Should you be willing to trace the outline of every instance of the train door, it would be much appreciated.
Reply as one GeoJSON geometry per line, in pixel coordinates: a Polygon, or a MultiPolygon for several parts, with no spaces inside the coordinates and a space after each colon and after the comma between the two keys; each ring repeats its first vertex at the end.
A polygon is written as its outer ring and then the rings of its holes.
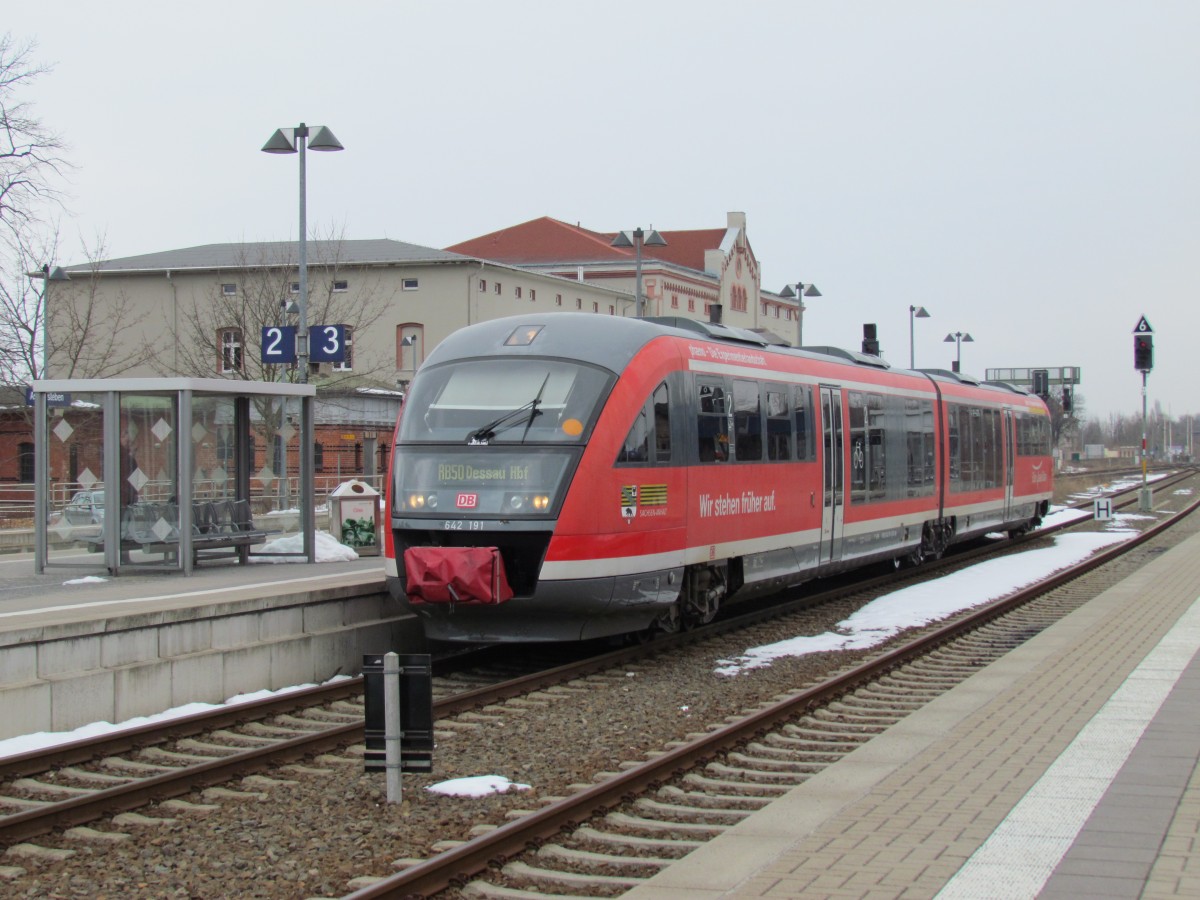
{"type": "Polygon", "coordinates": [[[830,563],[840,558],[842,533],[844,521],[844,467],[841,393],[839,388],[822,386],[820,390],[821,400],[823,445],[823,502],[819,564],[830,563]]]}
{"type": "Polygon", "coordinates": [[[1002,413],[1004,454],[1005,460],[1004,488],[1005,492],[1004,507],[1005,521],[1011,521],[1013,512],[1015,468],[1014,419],[1012,410],[1005,408],[1002,413]]]}

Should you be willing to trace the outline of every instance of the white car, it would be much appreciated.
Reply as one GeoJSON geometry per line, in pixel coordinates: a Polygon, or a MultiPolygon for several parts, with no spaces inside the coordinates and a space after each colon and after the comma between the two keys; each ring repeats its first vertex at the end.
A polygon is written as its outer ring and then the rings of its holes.
{"type": "Polygon", "coordinates": [[[63,517],[67,523],[73,526],[84,525],[98,525],[103,523],[105,507],[105,493],[101,490],[77,492],[63,510],[63,517]]]}

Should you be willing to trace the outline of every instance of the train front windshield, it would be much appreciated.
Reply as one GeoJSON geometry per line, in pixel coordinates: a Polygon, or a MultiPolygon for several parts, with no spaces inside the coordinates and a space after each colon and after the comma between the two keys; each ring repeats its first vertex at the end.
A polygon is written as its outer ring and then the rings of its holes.
{"type": "Polygon", "coordinates": [[[512,357],[457,362],[421,371],[405,403],[394,460],[394,503],[397,514],[420,515],[548,516],[554,513],[614,379],[610,372],[571,361],[512,357]]]}

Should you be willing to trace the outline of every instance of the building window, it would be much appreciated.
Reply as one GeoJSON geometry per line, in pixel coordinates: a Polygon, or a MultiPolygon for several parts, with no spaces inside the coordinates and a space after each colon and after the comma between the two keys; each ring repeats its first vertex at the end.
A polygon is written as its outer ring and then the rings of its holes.
{"type": "Polygon", "coordinates": [[[576,307],[577,311],[582,309],[582,299],[580,298],[576,298],[576,307]]]}
{"type": "Polygon", "coordinates": [[[332,284],[332,291],[336,293],[348,291],[348,280],[334,280],[332,284]]]}
{"type": "Polygon", "coordinates": [[[556,294],[556,306],[562,306],[563,302],[563,298],[561,294],[556,294]]]}
{"type": "Polygon", "coordinates": [[[300,287],[299,282],[292,282],[290,285],[290,292],[295,294],[299,292],[300,287]]]}
{"type": "Polygon", "coordinates": [[[671,307],[677,309],[679,305],[678,297],[676,294],[672,294],[671,307]]]}
{"type": "Polygon", "coordinates": [[[515,289],[515,296],[518,300],[522,298],[522,289],[519,285],[515,289]]]}
{"type": "Polygon", "coordinates": [[[18,465],[18,480],[23,483],[33,483],[35,479],[35,448],[33,442],[20,442],[17,447],[18,465]]]}
{"type": "Polygon", "coordinates": [[[599,311],[599,306],[598,301],[593,301],[592,304],[593,311],[594,313],[599,311]]]}
{"type": "Polygon", "coordinates": [[[336,362],[332,364],[333,371],[351,371],[353,363],[353,329],[347,325],[344,334],[344,346],[345,354],[343,362],[336,362]]]}
{"type": "Polygon", "coordinates": [[[608,309],[608,314],[611,315],[615,315],[615,308],[613,304],[609,304],[608,309]]]}
{"type": "Polygon", "coordinates": [[[502,284],[498,281],[494,283],[494,293],[499,296],[502,292],[502,284]]]}
{"type": "Polygon", "coordinates": [[[313,449],[313,466],[315,471],[323,471],[324,467],[324,448],[322,444],[318,442],[314,442],[313,449]]]}
{"type": "Polygon", "coordinates": [[[479,281],[479,288],[480,292],[486,292],[487,288],[487,282],[484,278],[479,281]]]}
{"type": "Polygon", "coordinates": [[[240,372],[243,367],[243,336],[241,328],[226,328],[220,330],[220,371],[224,374],[240,372]]]}
{"type": "Polygon", "coordinates": [[[224,296],[232,296],[237,294],[237,287],[236,283],[225,283],[221,285],[221,291],[224,296]]]}
{"type": "Polygon", "coordinates": [[[402,290],[409,291],[418,290],[419,286],[419,282],[417,278],[404,278],[402,281],[402,290]]]}
{"type": "Polygon", "coordinates": [[[688,312],[695,312],[695,302],[693,298],[689,298],[688,303],[688,312]]]}
{"type": "Polygon", "coordinates": [[[531,302],[536,302],[536,289],[530,289],[529,294],[529,298],[531,302]]]}

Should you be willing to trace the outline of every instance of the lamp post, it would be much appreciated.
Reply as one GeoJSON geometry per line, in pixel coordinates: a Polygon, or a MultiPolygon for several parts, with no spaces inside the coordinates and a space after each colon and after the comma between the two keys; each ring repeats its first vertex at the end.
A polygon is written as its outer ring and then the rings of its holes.
{"type": "Polygon", "coordinates": [[[619,232],[611,242],[612,246],[625,248],[634,246],[636,255],[636,293],[635,312],[638,319],[644,316],[644,303],[642,293],[642,250],[643,244],[647,246],[666,246],[668,242],[652,227],[648,234],[639,227],[631,232],[619,232]]]}
{"type": "Polygon", "coordinates": [[[909,308],[910,314],[910,369],[915,369],[915,328],[914,326],[915,318],[928,318],[931,316],[924,307],[918,307],[911,304],[909,308]]]}
{"type": "Polygon", "coordinates": [[[803,314],[806,308],[803,302],[803,297],[818,297],[823,296],[814,284],[799,282],[786,285],[780,294],[783,298],[795,298],[797,302],[797,348],[803,347],[803,314]]]}
{"type": "Polygon", "coordinates": [[[975,342],[970,333],[960,332],[954,332],[946,336],[943,342],[952,342],[956,343],[956,359],[953,365],[953,372],[958,373],[961,369],[961,343],[966,342],[975,342]]]}
{"type": "Polygon", "coordinates": [[[321,151],[339,151],[345,148],[326,126],[315,126],[310,136],[310,128],[301,122],[297,128],[277,129],[263,148],[263,152],[284,154],[299,153],[299,231],[298,248],[299,294],[298,298],[299,318],[297,333],[297,354],[301,382],[308,382],[308,360],[309,356],[307,308],[306,213],[306,149],[321,151]]]}
{"type": "Polygon", "coordinates": [[[49,287],[51,282],[66,282],[70,280],[69,275],[60,267],[43,264],[42,271],[43,284],[41,302],[42,348],[42,356],[39,377],[45,379],[49,377],[48,368],[50,356],[49,337],[49,322],[48,303],[49,287]]]}

